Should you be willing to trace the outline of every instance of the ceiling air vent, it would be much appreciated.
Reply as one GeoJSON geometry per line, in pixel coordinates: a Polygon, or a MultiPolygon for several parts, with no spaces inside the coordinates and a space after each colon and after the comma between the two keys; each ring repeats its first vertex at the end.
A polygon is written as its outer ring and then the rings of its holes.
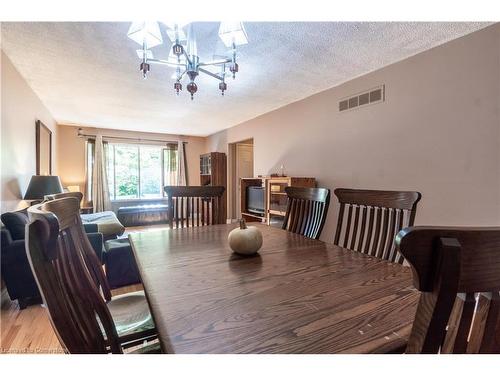
{"type": "Polygon", "coordinates": [[[339,111],[341,112],[350,110],[362,107],[367,105],[379,103],[385,101],[385,85],[381,85],[361,93],[345,98],[341,99],[339,103],[339,111]]]}

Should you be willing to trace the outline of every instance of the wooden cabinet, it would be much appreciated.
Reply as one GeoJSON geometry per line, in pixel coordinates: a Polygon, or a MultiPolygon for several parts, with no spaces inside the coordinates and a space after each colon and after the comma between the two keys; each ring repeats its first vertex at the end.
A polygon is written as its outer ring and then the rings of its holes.
{"type": "Polygon", "coordinates": [[[303,177],[277,177],[273,178],[266,179],[266,192],[267,200],[266,221],[269,225],[281,227],[283,223],[286,212],[287,204],[287,196],[285,192],[285,187],[289,186],[302,187],[316,187],[316,182],[315,178],[303,177]]]}
{"type": "Polygon", "coordinates": [[[205,154],[200,156],[200,176],[210,176],[211,174],[211,162],[212,156],[210,152],[209,154],[205,154]]]}
{"type": "MultiPolygon", "coordinates": [[[[227,159],[225,153],[215,152],[200,155],[200,185],[205,186],[222,186],[227,190],[227,159]]],[[[227,218],[227,192],[226,190],[223,195],[222,202],[223,207],[220,209],[221,222],[225,222],[227,218]]]]}
{"type": "Polygon", "coordinates": [[[305,177],[263,177],[261,178],[244,178],[240,179],[240,190],[241,194],[240,199],[243,218],[248,221],[259,221],[275,226],[281,226],[283,222],[286,213],[287,201],[287,197],[285,191],[285,187],[289,186],[306,187],[316,187],[316,182],[315,178],[305,177]],[[247,192],[247,186],[261,186],[264,190],[264,213],[260,215],[248,211],[247,192]]]}

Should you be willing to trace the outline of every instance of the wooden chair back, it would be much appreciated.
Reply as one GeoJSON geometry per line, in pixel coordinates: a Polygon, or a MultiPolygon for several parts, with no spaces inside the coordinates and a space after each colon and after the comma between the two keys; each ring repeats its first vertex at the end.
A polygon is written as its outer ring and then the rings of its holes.
{"type": "Polygon", "coordinates": [[[313,239],[319,239],[325,222],[329,206],[330,198],[330,190],[325,188],[290,187],[286,187],[285,191],[288,197],[286,213],[282,228],[291,232],[300,234],[313,239]]]}
{"type": "Polygon", "coordinates": [[[413,272],[414,286],[422,292],[416,314],[406,353],[500,353],[500,227],[490,228],[463,228],[413,227],[402,230],[397,236],[396,242],[399,249],[410,264],[413,272]]]}
{"type": "Polygon", "coordinates": [[[83,194],[80,192],[63,192],[65,193],[60,193],[48,195],[47,194],[44,198],[45,201],[49,200],[53,200],[62,198],[73,197],[78,199],[80,205],[83,198],[83,194]]]}
{"type": "Polygon", "coordinates": [[[340,208],[334,244],[346,248],[393,262],[402,264],[404,260],[400,253],[395,249],[394,238],[399,231],[405,227],[413,225],[415,219],[417,204],[421,198],[420,192],[367,190],[347,189],[341,188],[334,191],[340,204],[340,208]]]}
{"type": "MultiPolygon", "coordinates": [[[[84,239],[78,249],[82,251],[83,256],[87,266],[94,280],[97,287],[101,289],[106,301],[111,300],[111,291],[100,261],[88,240],[80,216],[78,216],[78,221],[81,226],[76,229],[82,231],[84,239]]],[[[56,200],[60,200],[66,198],[78,199],[79,208],[83,196],[81,192],[68,192],[66,193],[61,193],[45,196],[45,203],[42,207],[42,210],[53,213],[57,217],[66,215],[65,203],[49,203],[56,200]]]]}
{"type": "Polygon", "coordinates": [[[102,280],[89,265],[88,248],[96,258],[84,232],[79,213],[79,203],[77,198],[69,197],[38,204],[29,208],[30,224],[26,226],[27,254],[31,267],[49,314],[52,325],[61,344],[68,353],[122,353],[121,347],[113,320],[98,287],[102,280]]]}
{"type": "Polygon", "coordinates": [[[219,224],[227,223],[223,208],[223,196],[225,189],[223,186],[165,186],[164,189],[167,195],[168,203],[168,217],[170,228],[177,228],[199,226],[219,224]]]}

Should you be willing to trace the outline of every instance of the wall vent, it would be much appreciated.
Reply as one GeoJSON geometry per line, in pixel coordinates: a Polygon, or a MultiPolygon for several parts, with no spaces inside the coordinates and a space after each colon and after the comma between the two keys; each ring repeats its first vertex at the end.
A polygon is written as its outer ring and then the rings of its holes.
{"type": "Polygon", "coordinates": [[[380,86],[376,87],[349,97],[343,98],[339,101],[339,111],[341,112],[350,110],[362,107],[367,105],[379,103],[385,101],[385,84],[380,86]]]}

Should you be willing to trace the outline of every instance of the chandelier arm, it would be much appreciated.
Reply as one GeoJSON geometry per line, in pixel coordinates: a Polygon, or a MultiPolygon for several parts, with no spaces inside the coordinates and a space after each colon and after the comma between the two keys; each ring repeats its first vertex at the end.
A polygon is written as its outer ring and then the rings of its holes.
{"type": "Polygon", "coordinates": [[[220,76],[205,69],[201,68],[199,68],[199,71],[204,73],[208,75],[221,81],[225,81],[223,80],[225,79],[220,76]]]}
{"type": "Polygon", "coordinates": [[[173,67],[185,67],[185,64],[181,63],[174,63],[167,60],[157,59],[149,59],[146,61],[156,64],[163,65],[167,65],[173,67]]]}
{"type": "Polygon", "coordinates": [[[185,57],[188,63],[191,65],[193,64],[192,61],[187,53],[183,47],[183,54],[185,57]]]}
{"type": "Polygon", "coordinates": [[[202,62],[198,65],[201,66],[207,66],[220,65],[232,62],[232,59],[226,58],[227,59],[223,59],[206,62],[202,62]]]}

